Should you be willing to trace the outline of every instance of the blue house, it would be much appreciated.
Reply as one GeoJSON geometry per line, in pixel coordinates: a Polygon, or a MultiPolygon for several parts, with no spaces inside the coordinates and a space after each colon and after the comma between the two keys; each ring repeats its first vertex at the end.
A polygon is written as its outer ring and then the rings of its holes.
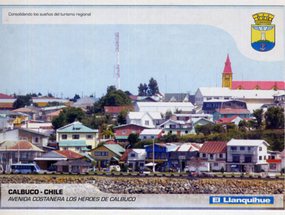
{"type": "Polygon", "coordinates": [[[230,118],[234,116],[238,116],[242,118],[250,118],[250,111],[246,109],[216,109],[213,113],[213,121],[218,120],[226,118],[230,118]]]}
{"type": "MultiPolygon", "coordinates": [[[[165,168],[167,165],[168,169],[170,165],[169,155],[169,151],[174,148],[177,148],[177,144],[171,143],[155,143],[154,146],[154,163],[156,163],[155,169],[158,170],[165,168]]],[[[146,151],[147,155],[145,160],[146,162],[146,164],[150,162],[153,162],[153,145],[150,145],[146,147],[146,151]]]]}

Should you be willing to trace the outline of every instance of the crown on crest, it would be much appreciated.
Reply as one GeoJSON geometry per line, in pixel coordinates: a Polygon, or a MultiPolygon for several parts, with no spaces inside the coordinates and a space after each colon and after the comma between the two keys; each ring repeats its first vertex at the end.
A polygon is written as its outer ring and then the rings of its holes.
{"type": "Polygon", "coordinates": [[[255,24],[259,25],[261,24],[265,24],[270,25],[274,17],[274,15],[267,13],[257,13],[252,16],[255,22],[255,24]]]}

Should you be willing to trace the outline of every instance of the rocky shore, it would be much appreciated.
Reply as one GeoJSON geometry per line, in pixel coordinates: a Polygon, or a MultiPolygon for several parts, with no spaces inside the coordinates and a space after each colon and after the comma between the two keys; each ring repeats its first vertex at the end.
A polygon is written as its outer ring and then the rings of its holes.
{"type": "Polygon", "coordinates": [[[285,180],[283,179],[268,180],[264,179],[250,179],[228,178],[221,178],[217,179],[213,178],[196,179],[180,179],[161,177],[148,178],[124,177],[113,177],[91,176],[60,176],[62,175],[46,176],[20,175],[0,175],[0,184],[7,183],[25,183],[29,184],[52,183],[56,184],[60,183],[75,184],[73,183],[81,184],[88,183],[97,187],[100,191],[108,193],[125,194],[281,194],[285,195],[285,180]]]}

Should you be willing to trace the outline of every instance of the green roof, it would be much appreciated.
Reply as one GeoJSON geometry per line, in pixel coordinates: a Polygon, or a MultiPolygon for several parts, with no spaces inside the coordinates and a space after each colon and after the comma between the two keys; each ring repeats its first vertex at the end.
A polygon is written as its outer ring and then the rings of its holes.
{"type": "Polygon", "coordinates": [[[72,123],[61,128],[56,131],[59,133],[98,133],[98,130],[95,130],[88,127],[79,122],[76,122],[72,123]]]}
{"type": "Polygon", "coordinates": [[[82,153],[78,153],[84,156],[90,160],[92,161],[96,161],[93,157],[88,154],[82,153]]]}
{"type": "Polygon", "coordinates": [[[125,149],[119,145],[117,144],[104,144],[103,146],[105,147],[116,154],[120,157],[122,156],[122,155],[125,151],[125,149]]]}
{"type": "Polygon", "coordinates": [[[85,147],[80,149],[82,150],[80,151],[88,151],[91,150],[85,147]]]}
{"type": "Polygon", "coordinates": [[[64,146],[71,147],[86,147],[87,145],[86,146],[86,141],[84,140],[79,140],[75,141],[59,141],[59,146],[62,147],[66,147],[64,146]]]}
{"type": "Polygon", "coordinates": [[[119,161],[119,158],[118,158],[114,156],[111,158],[114,159],[117,161],[119,161]]]}

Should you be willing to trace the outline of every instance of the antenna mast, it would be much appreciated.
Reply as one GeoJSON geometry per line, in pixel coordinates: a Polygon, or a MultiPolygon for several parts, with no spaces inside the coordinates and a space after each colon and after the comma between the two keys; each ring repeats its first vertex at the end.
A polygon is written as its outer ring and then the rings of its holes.
{"type": "Polygon", "coordinates": [[[115,52],[117,56],[117,65],[115,65],[115,73],[118,83],[117,82],[118,86],[118,89],[120,89],[120,71],[119,56],[119,32],[116,32],[115,35],[115,52]]]}

